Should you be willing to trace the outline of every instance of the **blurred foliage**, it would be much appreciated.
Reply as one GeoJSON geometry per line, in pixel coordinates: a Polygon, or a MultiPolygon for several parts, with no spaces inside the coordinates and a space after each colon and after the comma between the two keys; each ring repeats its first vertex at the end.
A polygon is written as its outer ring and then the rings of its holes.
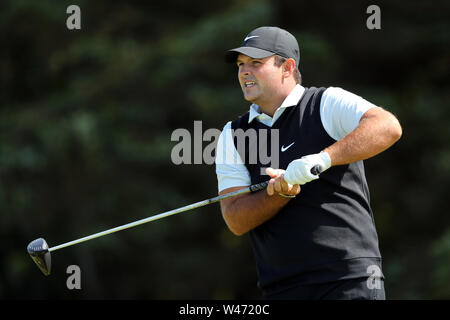
{"type": "Polygon", "coordinates": [[[249,31],[261,25],[276,25],[288,29],[298,38],[301,51],[300,68],[305,86],[340,86],[388,109],[399,117],[404,130],[402,139],[388,151],[366,162],[367,174],[384,263],[387,297],[393,299],[450,299],[450,218],[446,209],[450,183],[450,92],[449,87],[450,55],[450,7],[447,1],[422,2],[380,1],[382,30],[370,31],[366,27],[368,1],[324,2],[296,1],[172,1],[159,2],[129,1],[43,1],[17,0],[0,3],[0,182],[0,238],[4,244],[0,267],[0,298],[219,299],[259,298],[253,257],[248,237],[234,237],[226,227],[217,204],[181,214],[53,253],[53,274],[45,279],[24,251],[29,241],[41,236],[52,246],[214,196],[217,190],[214,165],[174,165],[171,160],[171,133],[179,127],[193,132],[193,122],[201,119],[203,130],[217,128],[246,111],[248,105],[242,98],[236,79],[236,70],[222,61],[225,50],[239,45],[249,31]],[[80,265],[82,272],[82,291],[66,289],[66,267],[72,264],[80,265]],[[75,3],[81,7],[82,30],[71,31],[66,28],[66,7],[75,3]]]}

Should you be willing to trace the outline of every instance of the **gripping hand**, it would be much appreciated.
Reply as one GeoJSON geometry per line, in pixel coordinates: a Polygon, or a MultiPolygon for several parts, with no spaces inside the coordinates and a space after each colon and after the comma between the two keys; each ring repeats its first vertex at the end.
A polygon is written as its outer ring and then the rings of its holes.
{"type": "Polygon", "coordinates": [[[319,178],[319,176],[311,173],[311,170],[314,166],[319,165],[322,172],[328,169],[331,165],[331,160],[327,152],[319,152],[321,153],[308,155],[296,160],[292,161],[288,166],[284,175],[284,179],[291,185],[298,184],[302,185],[319,178]]]}

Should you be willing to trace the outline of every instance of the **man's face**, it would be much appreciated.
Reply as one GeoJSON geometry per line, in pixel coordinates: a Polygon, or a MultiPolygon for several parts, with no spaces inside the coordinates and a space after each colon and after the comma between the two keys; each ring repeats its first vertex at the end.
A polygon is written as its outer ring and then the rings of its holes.
{"type": "Polygon", "coordinates": [[[245,99],[260,106],[269,105],[276,100],[277,93],[282,84],[282,67],[276,67],[274,64],[274,56],[261,59],[256,59],[239,53],[236,62],[239,70],[238,75],[239,82],[245,99]]]}

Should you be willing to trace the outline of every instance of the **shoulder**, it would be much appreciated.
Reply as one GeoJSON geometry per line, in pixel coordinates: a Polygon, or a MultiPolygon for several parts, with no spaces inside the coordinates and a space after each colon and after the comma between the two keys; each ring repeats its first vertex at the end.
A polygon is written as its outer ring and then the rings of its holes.
{"type": "Polygon", "coordinates": [[[340,87],[328,87],[323,93],[322,102],[326,102],[328,99],[328,102],[333,102],[352,103],[359,102],[362,98],[359,96],[355,94],[340,87]]]}
{"type": "Polygon", "coordinates": [[[320,114],[323,125],[328,134],[336,140],[339,140],[356,128],[363,114],[369,109],[376,106],[357,95],[339,87],[328,87],[323,94],[320,105],[320,114]]]}
{"type": "Polygon", "coordinates": [[[320,108],[323,94],[327,89],[323,87],[305,87],[303,95],[299,101],[298,105],[300,113],[302,114],[305,112],[308,114],[316,114],[320,108]]]}
{"type": "Polygon", "coordinates": [[[305,87],[305,91],[304,92],[303,97],[300,101],[304,99],[309,100],[313,100],[313,102],[320,102],[322,98],[323,94],[327,89],[328,88],[322,87],[305,87]]]}
{"type": "Polygon", "coordinates": [[[329,87],[325,90],[324,94],[328,96],[337,96],[344,95],[349,92],[340,87],[329,87]]]}
{"type": "Polygon", "coordinates": [[[330,88],[322,87],[305,87],[305,93],[303,94],[318,95],[322,95],[325,91],[329,89],[330,88]]]}
{"type": "Polygon", "coordinates": [[[376,106],[360,96],[344,89],[339,87],[328,87],[324,92],[321,101],[321,108],[325,109],[332,108],[336,108],[344,110],[351,112],[355,112],[359,114],[361,111],[364,112],[373,107],[376,106]]]}

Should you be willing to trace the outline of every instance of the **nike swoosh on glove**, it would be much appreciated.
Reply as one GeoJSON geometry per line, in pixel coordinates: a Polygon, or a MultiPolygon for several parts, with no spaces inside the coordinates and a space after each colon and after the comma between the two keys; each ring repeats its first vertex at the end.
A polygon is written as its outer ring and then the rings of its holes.
{"type": "Polygon", "coordinates": [[[308,155],[299,159],[293,160],[288,166],[285,172],[284,177],[285,181],[292,185],[297,184],[302,185],[319,178],[319,176],[315,175],[310,172],[312,168],[316,165],[320,165],[322,169],[322,172],[326,170],[331,167],[331,160],[327,152],[319,152],[321,153],[308,155]]]}

